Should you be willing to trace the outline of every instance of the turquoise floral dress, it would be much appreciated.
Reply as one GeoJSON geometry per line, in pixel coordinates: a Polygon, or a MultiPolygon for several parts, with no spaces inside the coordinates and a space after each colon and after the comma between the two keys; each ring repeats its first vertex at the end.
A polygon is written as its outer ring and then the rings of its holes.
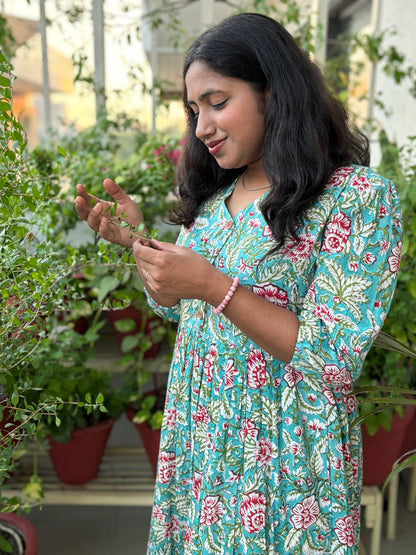
{"type": "Polygon", "coordinates": [[[342,555],[358,553],[362,458],[360,428],[350,426],[357,414],[355,397],[349,396],[366,355],[385,318],[396,282],[402,244],[399,199],[392,184],[368,168],[355,166],[338,169],[317,201],[310,207],[298,232],[298,242],[289,238],[277,254],[268,254],[273,245],[272,235],[260,211],[260,198],[232,218],[224,204],[234,184],[207,202],[191,228],[182,230],[177,242],[199,253],[230,277],[239,276],[241,285],[271,302],[295,312],[301,322],[294,356],[289,364],[277,360],[244,335],[224,314],[215,315],[212,305],[189,298],[170,309],[159,307],[149,298],[154,311],[179,323],[169,382],[161,439],[156,489],[148,551],[149,555],[255,555],[312,555],[321,554],[342,555]]]}

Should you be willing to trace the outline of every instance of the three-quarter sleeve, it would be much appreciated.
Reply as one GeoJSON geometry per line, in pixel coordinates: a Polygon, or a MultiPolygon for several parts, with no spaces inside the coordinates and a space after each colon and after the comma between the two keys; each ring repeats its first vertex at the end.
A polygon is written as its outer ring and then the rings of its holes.
{"type": "Polygon", "coordinates": [[[300,326],[294,355],[290,365],[304,373],[320,373],[323,381],[335,385],[349,385],[359,377],[364,359],[383,324],[391,303],[397,279],[402,243],[401,213],[398,195],[391,183],[366,168],[360,173],[353,173],[346,186],[342,189],[326,222],[323,238],[312,281],[299,314],[300,326]]]}
{"type": "Polygon", "coordinates": [[[161,305],[154,301],[150,295],[145,288],[145,292],[147,297],[148,304],[157,315],[167,320],[174,322],[179,322],[180,317],[181,301],[175,305],[171,307],[166,307],[161,305]]]}

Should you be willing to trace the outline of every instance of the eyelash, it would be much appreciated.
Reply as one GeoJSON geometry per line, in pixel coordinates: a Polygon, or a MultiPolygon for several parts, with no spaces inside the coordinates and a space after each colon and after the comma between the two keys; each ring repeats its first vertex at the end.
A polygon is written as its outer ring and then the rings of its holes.
{"type": "MultiPolygon", "coordinates": [[[[227,100],[224,100],[224,101],[217,104],[212,105],[212,108],[215,110],[220,110],[226,106],[227,100]]],[[[198,118],[199,113],[195,113],[193,116],[194,120],[197,120],[198,118]]]]}

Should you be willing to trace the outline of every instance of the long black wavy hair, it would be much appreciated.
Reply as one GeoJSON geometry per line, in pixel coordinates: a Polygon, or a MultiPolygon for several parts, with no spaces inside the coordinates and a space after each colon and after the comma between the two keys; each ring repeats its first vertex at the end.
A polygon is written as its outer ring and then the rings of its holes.
{"type": "MultiPolygon", "coordinates": [[[[251,85],[254,91],[268,94],[265,111],[265,131],[262,149],[263,166],[272,188],[262,203],[261,209],[276,241],[276,249],[282,245],[287,233],[295,237],[297,227],[305,210],[319,196],[333,171],[341,166],[350,164],[369,165],[369,141],[351,122],[341,102],[333,96],[326,86],[321,71],[310,58],[309,54],[301,49],[290,34],[276,21],[260,14],[243,13],[226,19],[202,34],[192,45],[185,56],[183,74],[184,83],[188,69],[193,62],[200,61],[213,71],[227,77],[240,79],[251,85]]],[[[173,222],[190,227],[198,214],[201,204],[215,193],[230,184],[246,168],[222,169],[196,134],[196,120],[187,100],[187,90],[184,84],[183,100],[187,117],[187,129],[183,153],[178,169],[179,203],[174,212],[173,222]]]]}

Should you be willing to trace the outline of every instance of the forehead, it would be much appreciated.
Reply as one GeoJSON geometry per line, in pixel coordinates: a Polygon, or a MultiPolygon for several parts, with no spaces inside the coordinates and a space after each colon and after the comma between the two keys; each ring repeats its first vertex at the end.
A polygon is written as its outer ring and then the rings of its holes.
{"type": "Polygon", "coordinates": [[[212,70],[205,64],[199,61],[195,61],[190,66],[185,77],[185,84],[188,101],[194,101],[203,100],[208,94],[212,94],[214,92],[225,92],[231,89],[246,84],[242,80],[225,76],[212,70]]]}

